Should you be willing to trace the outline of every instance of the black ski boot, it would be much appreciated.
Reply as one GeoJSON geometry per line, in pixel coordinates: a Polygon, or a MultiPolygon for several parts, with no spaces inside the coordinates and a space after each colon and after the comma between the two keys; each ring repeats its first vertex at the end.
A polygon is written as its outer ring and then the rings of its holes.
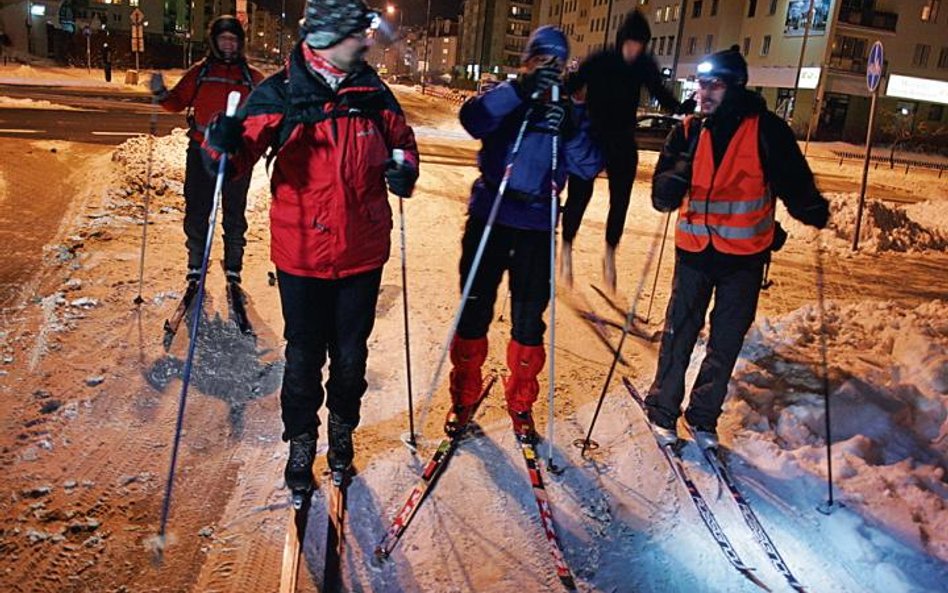
{"type": "Polygon", "coordinates": [[[246,297],[240,285],[241,279],[239,272],[229,270],[224,273],[227,281],[227,299],[230,307],[231,315],[235,323],[243,335],[253,335],[253,327],[249,320],[246,310],[246,297]]]}
{"type": "Polygon", "coordinates": [[[292,497],[294,508],[299,509],[315,487],[312,468],[316,453],[317,438],[315,434],[305,433],[290,439],[289,454],[284,474],[287,486],[292,492],[292,497]]]}
{"type": "Polygon", "coordinates": [[[352,435],[355,426],[342,421],[330,412],[329,419],[329,448],[327,456],[333,482],[337,486],[341,486],[351,473],[354,454],[352,435]]]}
{"type": "Polygon", "coordinates": [[[170,348],[173,340],[179,329],[181,324],[189,314],[192,303],[196,296],[199,288],[200,270],[189,270],[186,277],[187,281],[187,285],[183,295],[171,317],[165,320],[164,329],[163,345],[167,352],[170,348]]]}

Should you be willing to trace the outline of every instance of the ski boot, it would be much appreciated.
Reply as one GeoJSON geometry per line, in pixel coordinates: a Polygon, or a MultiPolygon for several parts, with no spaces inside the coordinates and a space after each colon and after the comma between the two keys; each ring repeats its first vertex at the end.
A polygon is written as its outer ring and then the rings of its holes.
{"type": "Polygon", "coordinates": [[[289,454],[284,474],[286,483],[292,494],[292,502],[295,509],[299,510],[312,492],[315,486],[313,477],[312,468],[316,453],[317,436],[312,433],[304,433],[290,439],[289,454]]]}
{"type": "Polygon", "coordinates": [[[651,426],[656,439],[660,447],[671,446],[675,446],[679,441],[677,433],[675,421],[669,422],[657,419],[648,418],[649,422],[651,426]]]}
{"type": "Polygon", "coordinates": [[[240,285],[241,279],[239,272],[231,270],[226,270],[225,275],[227,283],[227,299],[230,307],[231,315],[240,332],[245,335],[253,335],[253,327],[249,320],[246,309],[246,297],[240,285]]]}
{"type": "Polygon", "coordinates": [[[692,433],[695,443],[703,450],[717,450],[720,444],[718,436],[715,429],[702,425],[697,425],[689,423],[689,428],[692,433]]]}
{"type": "Polygon", "coordinates": [[[171,317],[165,320],[164,331],[163,344],[166,351],[170,349],[173,340],[179,329],[181,324],[190,311],[192,302],[196,297],[199,288],[200,270],[191,268],[188,272],[186,276],[187,285],[183,295],[171,317]]]}
{"type": "Polygon", "coordinates": [[[521,411],[515,411],[508,408],[508,413],[511,418],[514,432],[518,441],[522,443],[535,444],[539,441],[539,437],[536,431],[534,421],[531,410],[521,411]]]}
{"type": "Polygon", "coordinates": [[[330,413],[328,422],[329,428],[329,449],[327,455],[327,459],[334,485],[341,488],[352,472],[352,462],[354,454],[352,435],[355,426],[344,422],[332,413],[330,413]]]}

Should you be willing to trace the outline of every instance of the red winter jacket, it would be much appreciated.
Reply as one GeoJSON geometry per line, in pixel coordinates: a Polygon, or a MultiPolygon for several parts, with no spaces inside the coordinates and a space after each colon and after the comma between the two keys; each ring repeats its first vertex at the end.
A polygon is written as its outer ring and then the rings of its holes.
{"type": "Polygon", "coordinates": [[[389,258],[392,218],[384,173],[393,148],[404,149],[406,162],[417,169],[419,158],[414,136],[395,97],[369,65],[349,75],[334,93],[322,77],[310,71],[304,63],[299,43],[289,57],[286,68],[266,79],[252,94],[239,113],[244,125],[243,146],[232,160],[235,176],[243,175],[271,147],[276,149],[271,178],[271,259],[278,269],[296,275],[333,280],[380,268],[389,258]]]}
{"type": "Polygon", "coordinates": [[[241,93],[242,101],[249,95],[253,87],[257,86],[264,78],[262,73],[248,64],[243,60],[227,63],[212,57],[207,57],[190,68],[178,82],[159,103],[164,110],[171,112],[178,112],[193,108],[193,119],[189,118],[189,136],[198,143],[202,142],[206,127],[215,114],[225,109],[228,94],[235,90],[241,93]]]}

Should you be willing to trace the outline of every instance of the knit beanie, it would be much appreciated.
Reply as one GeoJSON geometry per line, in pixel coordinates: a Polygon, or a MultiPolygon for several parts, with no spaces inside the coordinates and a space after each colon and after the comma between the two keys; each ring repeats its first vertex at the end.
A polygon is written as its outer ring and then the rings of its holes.
{"type": "Polygon", "coordinates": [[[748,80],[748,65],[741,53],[739,46],[734,45],[726,50],[720,51],[710,55],[698,65],[697,78],[715,77],[720,79],[730,86],[737,86],[742,87],[746,85],[748,80]]]}
{"type": "Polygon", "coordinates": [[[567,39],[564,33],[557,27],[550,25],[546,25],[535,30],[530,37],[523,53],[522,60],[524,62],[537,55],[547,55],[554,56],[565,63],[569,56],[569,48],[567,39]]]}
{"type": "Polygon", "coordinates": [[[616,48],[621,50],[623,43],[628,40],[638,41],[644,44],[648,44],[652,37],[650,28],[647,18],[637,9],[629,12],[626,16],[616,33],[616,48]]]}
{"type": "Polygon", "coordinates": [[[363,0],[307,0],[305,6],[304,17],[300,22],[300,33],[306,44],[315,49],[326,49],[339,43],[355,32],[369,28],[378,13],[369,9],[363,0]]]}

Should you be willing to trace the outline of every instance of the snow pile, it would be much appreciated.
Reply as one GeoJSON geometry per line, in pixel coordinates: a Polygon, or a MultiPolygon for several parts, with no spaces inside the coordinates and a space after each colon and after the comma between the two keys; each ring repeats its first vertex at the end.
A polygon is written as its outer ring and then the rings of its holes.
{"type": "MultiPolygon", "coordinates": [[[[133,137],[122,143],[113,153],[112,160],[122,165],[120,187],[113,190],[113,198],[122,198],[134,201],[137,209],[142,203],[146,187],[145,181],[150,165],[151,175],[151,199],[157,202],[158,207],[183,209],[183,197],[185,174],[185,161],[189,140],[186,129],[176,128],[169,135],[153,138],[146,136],[133,137]]],[[[248,210],[255,210],[266,204],[269,197],[269,179],[265,170],[264,159],[260,159],[254,170],[247,205],[248,210]]]]}
{"type": "MultiPolygon", "coordinates": [[[[872,253],[900,252],[948,251],[948,212],[936,203],[927,202],[911,210],[889,204],[879,200],[867,199],[864,208],[860,230],[859,250],[872,253]]],[[[828,239],[827,247],[830,251],[840,253],[850,249],[855,230],[858,199],[858,193],[829,193],[825,195],[831,205],[831,216],[827,233],[822,233],[828,239]]],[[[779,220],[791,236],[813,243],[817,236],[809,228],[788,216],[780,216],[779,220]]]]}
{"type": "MultiPolygon", "coordinates": [[[[846,504],[910,545],[943,561],[948,561],[948,513],[944,512],[948,491],[945,478],[948,438],[948,301],[931,301],[912,309],[890,302],[828,303],[826,307],[826,348],[830,379],[834,482],[842,491],[846,504]]],[[[825,420],[822,390],[820,315],[816,305],[809,305],[780,318],[761,320],[748,337],[734,383],[735,400],[729,406],[724,423],[734,425],[742,442],[734,449],[753,458],[753,464],[776,476],[808,475],[825,481],[825,420]]]]}
{"type": "Polygon", "coordinates": [[[69,106],[58,104],[45,100],[24,99],[0,96],[0,107],[18,109],[39,109],[65,111],[81,111],[81,109],[69,106]]]}

